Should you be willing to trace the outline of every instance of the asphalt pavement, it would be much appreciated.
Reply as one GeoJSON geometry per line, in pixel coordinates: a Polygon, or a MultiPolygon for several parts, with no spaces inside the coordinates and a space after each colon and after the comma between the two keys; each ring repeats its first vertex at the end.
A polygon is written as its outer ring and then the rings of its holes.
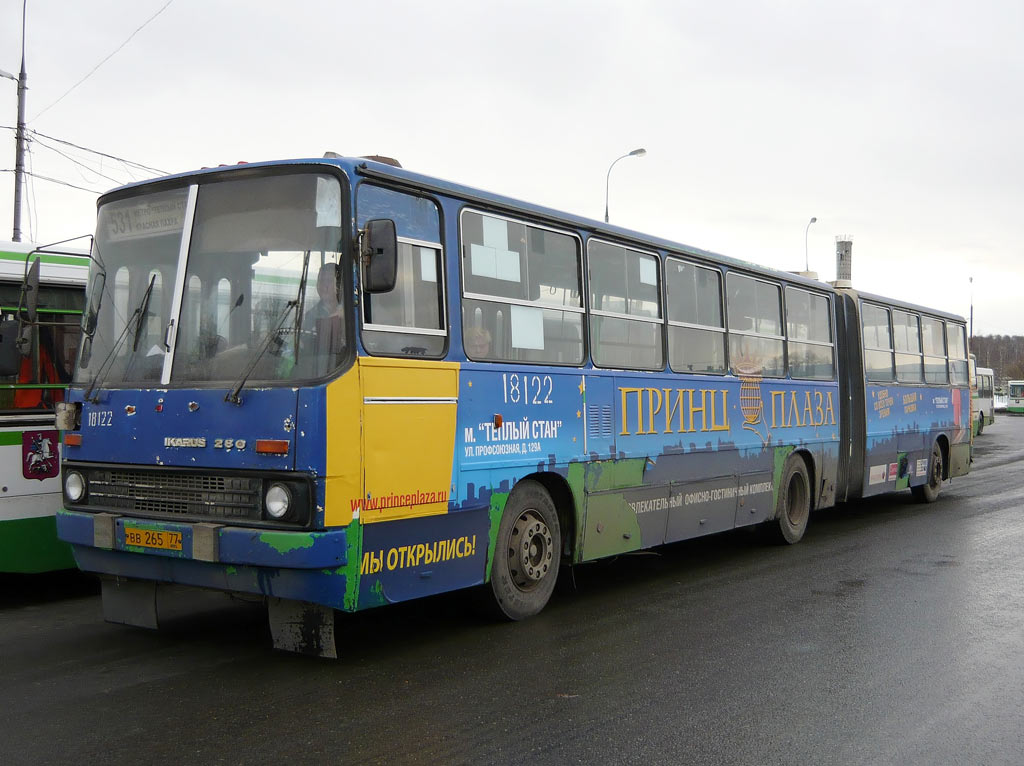
{"type": "Polygon", "coordinates": [[[169,593],[164,605],[173,618],[158,632],[103,623],[96,582],[86,575],[0,576],[0,760],[5,764],[69,763],[608,764],[1024,764],[1024,470],[1024,418],[1002,416],[978,438],[973,472],[946,485],[937,504],[917,504],[908,491],[815,513],[800,545],[778,548],[743,530],[579,567],[566,576],[543,614],[518,624],[492,623],[478,616],[469,594],[457,593],[338,618],[339,660],[313,659],[272,651],[263,607],[216,594],[169,593]]]}

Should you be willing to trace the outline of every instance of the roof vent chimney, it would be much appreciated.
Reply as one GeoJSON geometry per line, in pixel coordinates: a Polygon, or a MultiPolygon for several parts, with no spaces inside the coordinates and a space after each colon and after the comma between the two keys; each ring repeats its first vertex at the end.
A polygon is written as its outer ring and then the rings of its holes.
{"type": "Polygon", "coordinates": [[[847,235],[842,237],[836,236],[836,280],[833,286],[840,287],[852,288],[852,239],[847,235]]]}

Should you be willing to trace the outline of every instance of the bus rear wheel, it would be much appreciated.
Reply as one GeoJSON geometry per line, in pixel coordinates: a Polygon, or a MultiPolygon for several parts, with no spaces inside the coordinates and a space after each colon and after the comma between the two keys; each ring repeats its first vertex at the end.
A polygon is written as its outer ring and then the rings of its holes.
{"type": "Polygon", "coordinates": [[[770,538],[781,544],[796,544],[802,539],[808,524],[811,506],[811,496],[810,483],[807,468],[803,458],[793,454],[786,462],[782,475],[777,498],[775,521],[769,522],[768,530],[770,538]]]}
{"type": "Polygon", "coordinates": [[[942,451],[937,441],[932,448],[928,472],[928,481],[924,484],[910,488],[913,495],[919,502],[931,503],[938,499],[944,472],[942,451]]]}
{"type": "Polygon", "coordinates": [[[536,482],[526,481],[516,486],[506,504],[499,527],[491,573],[491,590],[499,615],[510,620],[520,620],[540,612],[548,602],[555,586],[559,569],[561,545],[558,516],[552,500],[544,488],[536,482]]]}
{"type": "Polygon", "coordinates": [[[985,425],[985,416],[984,412],[980,412],[978,427],[977,431],[977,435],[981,435],[984,429],[985,425]]]}

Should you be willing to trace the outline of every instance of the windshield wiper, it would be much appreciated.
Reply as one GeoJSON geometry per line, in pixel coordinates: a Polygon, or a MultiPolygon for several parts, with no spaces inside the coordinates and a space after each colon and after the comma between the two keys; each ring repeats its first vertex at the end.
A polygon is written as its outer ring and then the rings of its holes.
{"type": "Polygon", "coordinates": [[[285,309],[276,325],[265,335],[251,361],[232,389],[225,397],[225,401],[235,404],[240,404],[241,400],[239,396],[240,391],[273,340],[279,337],[280,331],[292,310],[297,310],[299,303],[298,298],[287,302],[285,309]]]}
{"type": "Polygon", "coordinates": [[[141,337],[141,330],[147,316],[151,296],[154,286],[156,274],[151,275],[151,279],[138,310],[138,317],[136,322],[134,339],[132,349],[133,353],[137,351],[141,337]]]}
{"type": "Polygon", "coordinates": [[[300,345],[299,341],[301,335],[308,270],[310,255],[310,250],[305,251],[302,270],[297,297],[297,305],[295,313],[293,358],[296,365],[299,361],[300,349],[300,345]]]}
{"type": "Polygon", "coordinates": [[[250,363],[240,378],[225,397],[225,401],[235,404],[241,404],[239,393],[274,338],[278,338],[280,331],[286,320],[290,311],[294,310],[296,314],[294,329],[294,361],[298,361],[299,334],[301,330],[302,310],[304,303],[306,279],[311,251],[307,250],[304,254],[303,265],[296,298],[288,302],[276,326],[263,338],[257,351],[250,363]]]}
{"type": "Polygon", "coordinates": [[[155,274],[154,274],[139,304],[136,308],[92,379],[89,386],[84,395],[85,400],[98,404],[98,396],[94,399],[89,399],[92,393],[97,387],[108,371],[128,334],[129,330],[135,327],[135,342],[133,346],[133,354],[137,347],[143,315],[148,309],[148,305],[155,281],[155,274]]]}

